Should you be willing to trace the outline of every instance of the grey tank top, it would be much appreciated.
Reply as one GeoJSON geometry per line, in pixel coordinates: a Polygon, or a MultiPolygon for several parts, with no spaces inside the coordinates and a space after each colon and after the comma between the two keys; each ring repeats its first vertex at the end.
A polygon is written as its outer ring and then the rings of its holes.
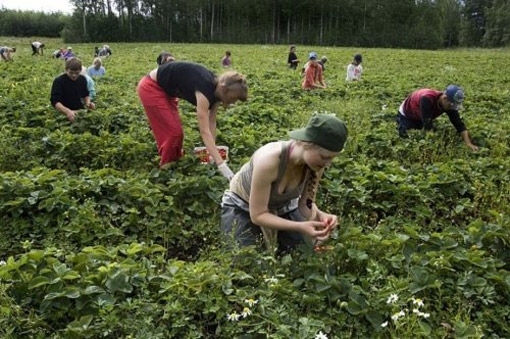
{"type": "MultiPolygon", "coordinates": [[[[307,179],[310,174],[310,170],[306,166],[306,172],[304,177],[298,186],[291,190],[280,193],[278,192],[278,188],[285,173],[292,148],[292,143],[281,142],[282,150],[280,154],[278,172],[276,180],[271,184],[270,199],[269,197],[268,208],[270,210],[276,210],[281,208],[290,203],[294,199],[298,198],[303,191],[307,179]]],[[[248,163],[244,164],[240,170],[231,181],[230,186],[230,191],[231,191],[247,202],[249,201],[253,171],[253,156],[248,163]]]]}

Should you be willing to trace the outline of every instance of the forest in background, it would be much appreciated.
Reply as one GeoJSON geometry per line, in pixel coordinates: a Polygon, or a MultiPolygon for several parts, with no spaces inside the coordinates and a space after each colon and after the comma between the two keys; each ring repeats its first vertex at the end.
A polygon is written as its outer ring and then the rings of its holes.
{"type": "Polygon", "coordinates": [[[354,46],[422,49],[434,49],[456,47],[502,47],[510,45],[510,1],[504,0],[291,0],[70,0],[74,7],[73,15],[0,9],[0,36],[15,36],[22,37],[37,36],[60,37],[66,42],[130,42],[143,41],[205,43],[273,44],[301,44],[331,46],[354,46]]]}

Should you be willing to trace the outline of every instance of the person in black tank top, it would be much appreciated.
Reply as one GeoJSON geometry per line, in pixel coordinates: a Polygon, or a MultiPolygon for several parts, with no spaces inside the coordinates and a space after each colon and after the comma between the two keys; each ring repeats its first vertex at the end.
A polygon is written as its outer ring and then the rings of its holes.
{"type": "Polygon", "coordinates": [[[227,106],[240,100],[247,101],[248,89],[244,75],[233,71],[226,72],[218,76],[203,66],[192,62],[172,61],[161,65],[142,78],[138,84],[137,91],[143,105],[158,147],[158,152],[161,157],[160,166],[176,161],[181,157],[184,134],[178,110],[178,98],[184,99],[196,107],[198,123],[202,140],[210,156],[217,166],[221,174],[230,180],[234,174],[223,160],[216,146],[215,140],[216,134],[216,114],[220,104],[227,106]]]}

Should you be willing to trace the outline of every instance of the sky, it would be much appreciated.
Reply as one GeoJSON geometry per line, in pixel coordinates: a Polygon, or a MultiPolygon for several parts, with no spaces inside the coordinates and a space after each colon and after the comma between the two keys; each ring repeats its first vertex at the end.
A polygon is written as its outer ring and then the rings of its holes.
{"type": "Polygon", "coordinates": [[[69,0],[0,0],[0,9],[2,8],[16,10],[23,10],[42,11],[47,13],[60,11],[67,14],[71,14],[73,8],[69,0]]]}

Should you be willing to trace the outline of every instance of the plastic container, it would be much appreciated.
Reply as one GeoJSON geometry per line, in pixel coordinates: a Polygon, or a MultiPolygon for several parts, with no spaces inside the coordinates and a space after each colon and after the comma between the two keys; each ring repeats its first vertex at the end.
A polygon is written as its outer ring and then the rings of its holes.
{"type": "MultiPolygon", "coordinates": [[[[211,157],[210,157],[206,147],[195,147],[193,151],[193,152],[198,158],[201,164],[209,164],[213,162],[211,157]]],[[[224,161],[228,161],[228,156],[229,150],[228,146],[217,146],[218,151],[220,155],[224,161]]]]}

